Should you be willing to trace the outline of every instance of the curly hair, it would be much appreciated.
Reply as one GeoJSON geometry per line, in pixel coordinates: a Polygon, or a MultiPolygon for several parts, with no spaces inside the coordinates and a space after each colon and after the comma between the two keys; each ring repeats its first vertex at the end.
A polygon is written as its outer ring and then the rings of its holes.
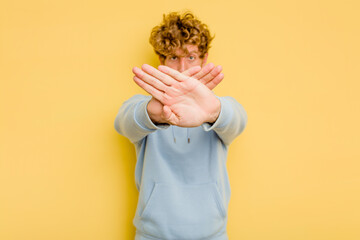
{"type": "Polygon", "coordinates": [[[177,48],[181,48],[187,54],[186,44],[197,45],[200,53],[200,57],[203,58],[210,48],[210,44],[214,37],[211,36],[207,25],[203,23],[199,20],[190,12],[186,12],[181,15],[177,12],[172,12],[167,15],[163,14],[163,22],[159,25],[153,28],[149,39],[150,43],[154,48],[155,53],[163,60],[168,56],[174,54],[177,48]]]}

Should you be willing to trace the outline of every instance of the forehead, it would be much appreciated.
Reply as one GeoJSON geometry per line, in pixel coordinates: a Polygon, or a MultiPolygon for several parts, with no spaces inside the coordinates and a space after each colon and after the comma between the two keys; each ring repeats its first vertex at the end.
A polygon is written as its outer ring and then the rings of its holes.
{"type": "Polygon", "coordinates": [[[194,45],[187,44],[185,45],[184,46],[186,50],[185,52],[182,48],[177,48],[174,53],[177,56],[183,56],[189,54],[197,54],[199,55],[200,53],[198,49],[198,46],[194,45]]]}

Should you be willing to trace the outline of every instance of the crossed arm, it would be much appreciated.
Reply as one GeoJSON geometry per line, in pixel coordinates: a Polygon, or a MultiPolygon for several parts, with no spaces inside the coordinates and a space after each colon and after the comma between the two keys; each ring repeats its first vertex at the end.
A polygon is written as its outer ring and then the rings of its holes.
{"type": "Polygon", "coordinates": [[[223,77],[221,66],[215,66],[210,63],[202,68],[199,66],[191,68],[182,73],[165,66],[161,66],[157,69],[145,64],[141,68],[133,67],[134,79],[136,83],[153,97],[150,101],[147,107],[148,113],[152,121],[156,123],[166,123],[183,127],[196,127],[206,122],[211,123],[215,122],[219,115],[221,107],[220,101],[211,90],[215,87],[222,81],[223,77]]]}

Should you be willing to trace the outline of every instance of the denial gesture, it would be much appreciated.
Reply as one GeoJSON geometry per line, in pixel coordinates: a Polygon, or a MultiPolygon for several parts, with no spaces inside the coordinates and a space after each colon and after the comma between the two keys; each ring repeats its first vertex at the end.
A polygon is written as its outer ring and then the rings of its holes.
{"type": "Polygon", "coordinates": [[[157,69],[146,64],[144,64],[141,69],[137,67],[133,68],[134,75],[134,81],[142,88],[162,104],[162,111],[159,117],[159,112],[152,115],[151,109],[148,109],[150,118],[154,118],[157,123],[166,123],[183,127],[195,127],[207,122],[211,123],[215,122],[220,112],[221,106],[220,101],[210,89],[214,88],[223,78],[223,74],[220,74],[221,67],[214,68],[211,64],[206,70],[204,66],[203,73],[200,66],[194,67],[187,70],[184,74],[165,66],[161,66],[157,69]],[[202,81],[192,77],[197,75],[202,81]],[[208,76],[212,71],[213,75],[208,76]],[[207,73],[208,69],[212,69],[207,73]]]}

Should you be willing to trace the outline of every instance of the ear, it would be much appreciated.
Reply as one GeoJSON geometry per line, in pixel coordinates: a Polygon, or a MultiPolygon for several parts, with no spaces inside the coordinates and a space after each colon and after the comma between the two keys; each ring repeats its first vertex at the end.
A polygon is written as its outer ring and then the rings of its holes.
{"type": "Polygon", "coordinates": [[[206,53],[203,58],[202,65],[203,68],[206,64],[208,56],[208,53],[206,53]]]}

